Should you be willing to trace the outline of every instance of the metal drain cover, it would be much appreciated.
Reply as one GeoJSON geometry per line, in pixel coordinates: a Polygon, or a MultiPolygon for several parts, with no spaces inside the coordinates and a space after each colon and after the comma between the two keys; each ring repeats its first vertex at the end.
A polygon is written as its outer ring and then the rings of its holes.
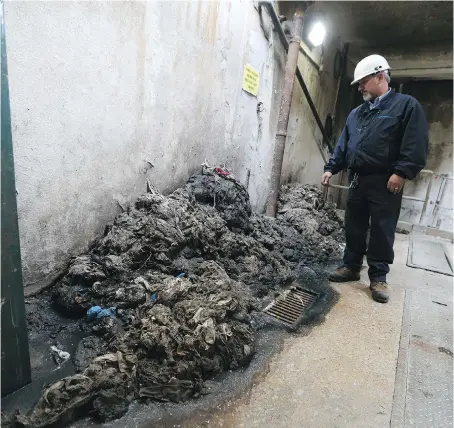
{"type": "Polygon", "coordinates": [[[301,319],[304,315],[311,307],[317,299],[319,295],[317,293],[297,287],[293,287],[283,293],[273,302],[262,311],[269,316],[291,328],[296,328],[301,319]]]}

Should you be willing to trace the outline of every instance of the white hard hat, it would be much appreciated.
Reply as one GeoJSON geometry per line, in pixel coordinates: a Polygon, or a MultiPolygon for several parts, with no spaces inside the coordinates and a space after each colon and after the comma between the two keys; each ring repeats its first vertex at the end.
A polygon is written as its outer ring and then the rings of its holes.
{"type": "Polygon", "coordinates": [[[389,70],[390,66],[385,58],[379,55],[374,54],[366,57],[359,62],[356,67],[354,71],[354,79],[351,85],[358,83],[361,79],[365,77],[382,71],[389,70]]]}

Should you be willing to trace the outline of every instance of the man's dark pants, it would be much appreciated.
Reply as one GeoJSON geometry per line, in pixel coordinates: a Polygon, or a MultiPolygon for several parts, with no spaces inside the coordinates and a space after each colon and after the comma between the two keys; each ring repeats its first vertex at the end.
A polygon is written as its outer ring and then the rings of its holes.
{"type": "Polygon", "coordinates": [[[358,272],[362,265],[364,255],[367,254],[367,260],[369,267],[369,276],[370,280],[385,281],[389,270],[389,264],[393,264],[394,254],[393,247],[396,228],[401,208],[402,192],[395,194],[388,191],[387,186],[390,174],[372,174],[368,175],[360,175],[358,179],[358,187],[349,189],[345,218],[346,246],[343,259],[344,266],[358,272]],[[366,240],[370,223],[370,236],[368,246],[366,240]]]}

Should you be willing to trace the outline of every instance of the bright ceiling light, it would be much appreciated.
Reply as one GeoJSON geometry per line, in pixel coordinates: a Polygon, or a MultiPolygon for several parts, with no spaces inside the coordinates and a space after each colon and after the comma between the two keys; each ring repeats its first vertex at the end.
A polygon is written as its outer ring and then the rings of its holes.
{"type": "Polygon", "coordinates": [[[323,43],[326,33],[326,31],[324,25],[320,22],[316,22],[312,27],[310,33],[309,31],[308,39],[311,44],[315,47],[319,46],[323,43]]]}

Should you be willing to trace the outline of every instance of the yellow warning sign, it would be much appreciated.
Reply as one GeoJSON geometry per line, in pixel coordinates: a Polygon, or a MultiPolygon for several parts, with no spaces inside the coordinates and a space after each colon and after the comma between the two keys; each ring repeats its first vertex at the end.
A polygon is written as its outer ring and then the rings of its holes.
{"type": "Polygon", "coordinates": [[[246,64],[244,68],[243,89],[245,91],[257,97],[259,85],[259,73],[251,66],[252,65],[246,64]]]}

